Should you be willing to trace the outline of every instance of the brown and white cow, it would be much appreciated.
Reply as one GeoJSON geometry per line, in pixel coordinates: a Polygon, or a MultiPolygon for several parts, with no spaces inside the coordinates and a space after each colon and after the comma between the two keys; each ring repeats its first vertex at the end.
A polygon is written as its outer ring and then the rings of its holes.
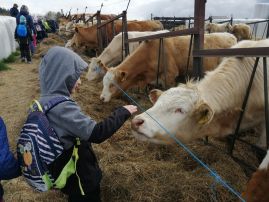
{"type": "MultiPolygon", "coordinates": [[[[93,26],[85,28],[83,28],[79,27],[75,28],[75,33],[71,41],[71,45],[75,44],[77,46],[75,47],[86,46],[90,49],[97,49],[98,47],[97,32],[97,25],[93,25],[93,26]]],[[[163,26],[160,22],[160,21],[149,20],[147,21],[127,21],[128,32],[129,31],[153,31],[162,30],[163,26]]],[[[107,25],[106,36],[109,42],[110,41],[111,41],[113,37],[113,32],[112,25],[111,23],[107,25]]],[[[117,20],[116,22],[115,20],[114,26],[115,34],[117,34],[122,31],[122,22],[121,20],[117,20]]]]}
{"type": "Polygon", "coordinates": [[[231,33],[235,35],[239,42],[241,40],[251,39],[251,29],[249,25],[242,23],[238,24],[236,24],[232,26],[231,31],[231,33]]]}
{"type": "MultiPolygon", "coordinates": [[[[101,66],[105,66],[110,67],[114,65],[118,65],[121,62],[122,58],[122,33],[117,34],[101,54],[100,56],[96,58],[96,57],[91,58],[91,63],[90,61],[88,72],[86,76],[89,81],[97,80],[98,81],[103,78],[106,72],[103,70],[101,66]]],[[[164,33],[169,31],[167,30],[159,30],[161,31],[149,32],[140,32],[132,31],[128,32],[128,37],[129,39],[139,37],[155,34],[164,33]]],[[[130,54],[138,47],[140,43],[138,42],[132,42],[134,43],[129,43],[129,52],[130,54]]],[[[125,58],[125,54],[123,52],[123,58],[125,58]]]]}
{"type": "MultiPolygon", "coordinates": [[[[155,105],[146,111],[157,120],[168,130],[180,140],[184,142],[190,142],[196,139],[207,136],[216,137],[222,137],[234,132],[239,116],[239,115],[254,64],[255,58],[248,57],[242,58],[229,57],[224,59],[216,69],[207,73],[205,77],[198,83],[190,83],[173,88],[163,92],[154,89],[149,96],[155,105]]],[[[262,62],[260,61],[255,75],[243,121],[241,125],[241,129],[247,129],[259,125],[264,126],[264,104],[263,69],[262,62]]],[[[163,143],[168,143],[172,141],[163,129],[158,126],[145,112],[133,118],[132,123],[133,134],[141,139],[163,143]]],[[[259,47],[269,47],[269,40],[254,41],[244,40],[233,47],[236,48],[259,47]]],[[[262,136],[265,134],[263,128],[262,136]]],[[[261,141],[261,146],[265,142],[261,141]]]]}
{"type": "MultiPolygon", "coordinates": [[[[106,69],[107,72],[103,79],[103,88],[100,99],[107,103],[113,97],[120,95],[120,90],[112,84],[116,83],[124,90],[137,86],[143,87],[155,81],[157,72],[159,50],[159,40],[151,40],[142,43],[138,48],[119,65],[117,67],[106,69]]],[[[178,37],[168,38],[164,39],[164,53],[161,59],[161,65],[159,73],[159,77],[162,83],[166,80],[167,86],[175,86],[175,76],[184,76],[186,71],[188,56],[188,52],[190,40],[190,36],[180,36],[178,37]]],[[[232,34],[226,33],[214,33],[210,34],[205,34],[204,41],[204,48],[208,49],[229,48],[236,43],[236,39],[232,34]]],[[[204,59],[204,70],[210,70],[216,67],[220,63],[221,57],[208,57],[204,59]]],[[[191,55],[189,65],[189,71],[192,71],[192,57],[191,55]]]]}
{"type": "Polygon", "coordinates": [[[267,151],[267,153],[263,160],[258,169],[255,173],[252,174],[252,176],[247,185],[246,191],[242,194],[243,198],[248,202],[265,202],[269,201],[269,194],[268,190],[269,184],[269,151],[267,151]]]}

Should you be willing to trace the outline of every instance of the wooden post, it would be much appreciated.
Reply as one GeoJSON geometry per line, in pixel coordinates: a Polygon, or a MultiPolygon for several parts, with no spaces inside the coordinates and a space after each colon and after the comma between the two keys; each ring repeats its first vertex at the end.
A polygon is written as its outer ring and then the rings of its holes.
{"type": "Polygon", "coordinates": [[[122,24],[123,22],[122,27],[123,25],[124,42],[125,56],[126,58],[129,54],[129,49],[128,36],[127,17],[127,11],[123,11],[122,24]]]}
{"type": "MultiPolygon", "coordinates": [[[[205,8],[206,0],[195,0],[195,7],[194,12],[195,10],[194,17],[194,29],[196,30],[194,36],[194,45],[193,50],[202,50],[204,46],[204,26],[205,12],[205,8]]],[[[204,74],[203,67],[203,61],[202,57],[194,57],[193,60],[193,77],[198,78],[196,79],[202,78],[204,74]]]]}
{"type": "Polygon", "coordinates": [[[98,53],[100,54],[102,52],[103,48],[102,31],[102,28],[97,28],[101,23],[101,20],[100,11],[97,11],[97,16],[96,14],[97,22],[97,26],[96,26],[97,32],[98,48],[98,53]]]}

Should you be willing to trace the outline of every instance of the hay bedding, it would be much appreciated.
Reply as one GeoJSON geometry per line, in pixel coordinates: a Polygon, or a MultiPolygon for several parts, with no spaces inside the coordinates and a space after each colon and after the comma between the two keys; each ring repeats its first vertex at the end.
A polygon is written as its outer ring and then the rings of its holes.
{"type": "MultiPolygon", "coordinates": [[[[99,145],[94,145],[94,149],[99,159],[100,165],[103,171],[103,178],[101,186],[103,201],[125,201],[161,201],[187,201],[207,202],[210,201],[238,201],[238,199],[227,190],[220,185],[216,184],[208,172],[190,157],[183,149],[176,145],[156,145],[149,143],[137,141],[130,133],[130,121],[127,121],[123,127],[110,139],[99,145]]],[[[204,145],[201,140],[187,146],[213,169],[217,171],[223,179],[233,186],[237,191],[242,192],[245,188],[248,178],[241,167],[223,152],[225,148],[225,143],[215,140],[209,141],[223,150],[217,150],[213,146],[204,145]]],[[[74,97],[81,107],[84,112],[89,115],[97,121],[100,121],[111,113],[115,108],[129,103],[120,99],[113,99],[111,103],[105,104],[100,102],[99,97],[102,87],[101,83],[98,84],[85,80],[85,73],[82,77],[82,85],[80,91],[74,97]]],[[[52,191],[45,193],[38,193],[34,191],[24,182],[22,178],[3,182],[6,190],[5,198],[7,202],[20,201],[66,201],[66,197],[58,191],[52,191]]],[[[23,105],[19,109],[20,116],[13,116],[12,113],[18,111],[15,107],[3,113],[5,120],[9,119],[7,122],[13,150],[15,146],[15,140],[25,117],[27,104],[34,97],[38,97],[39,92],[38,87],[33,92],[31,87],[28,82],[28,91],[21,89],[28,97],[24,98],[23,105]],[[16,130],[11,129],[13,122],[18,125],[16,130]]],[[[236,154],[244,158],[250,163],[257,165],[257,160],[249,148],[240,144],[236,144],[236,154]]],[[[147,97],[143,94],[139,94],[131,92],[130,93],[143,107],[148,108],[150,104],[147,97]]],[[[36,68],[38,64],[39,60],[35,60],[33,66],[28,70],[32,77],[32,85],[38,85],[37,72],[36,68]]],[[[46,47],[43,51],[52,45],[47,45],[41,44],[46,47]]],[[[7,97],[6,104],[7,106],[10,98],[7,97]]]]}

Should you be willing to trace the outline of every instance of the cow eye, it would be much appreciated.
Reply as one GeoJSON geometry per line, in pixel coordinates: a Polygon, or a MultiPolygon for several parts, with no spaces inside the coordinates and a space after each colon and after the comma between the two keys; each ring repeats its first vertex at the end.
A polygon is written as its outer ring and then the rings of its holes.
{"type": "Polygon", "coordinates": [[[183,108],[177,108],[175,111],[175,113],[182,113],[183,115],[184,111],[181,109],[183,108]]]}

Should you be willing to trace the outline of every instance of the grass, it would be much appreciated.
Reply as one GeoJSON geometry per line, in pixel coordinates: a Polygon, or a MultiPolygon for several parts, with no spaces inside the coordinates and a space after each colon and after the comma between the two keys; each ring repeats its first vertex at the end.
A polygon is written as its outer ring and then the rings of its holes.
{"type": "Polygon", "coordinates": [[[16,61],[17,56],[21,55],[20,54],[17,50],[16,52],[14,52],[6,58],[3,59],[3,62],[6,63],[12,63],[16,61]]]}
{"type": "Polygon", "coordinates": [[[20,54],[21,53],[17,50],[16,52],[11,53],[8,57],[1,60],[0,61],[0,71],[10,70],[9,69],[11,68],[6,64],[15,62],[17,58],[20,54]]]}
{"type": "Polygon", "coordinates": [[[9,70],[10,68],[7,64],[2,61],[0,61],[0,71],[9,70]]]}

